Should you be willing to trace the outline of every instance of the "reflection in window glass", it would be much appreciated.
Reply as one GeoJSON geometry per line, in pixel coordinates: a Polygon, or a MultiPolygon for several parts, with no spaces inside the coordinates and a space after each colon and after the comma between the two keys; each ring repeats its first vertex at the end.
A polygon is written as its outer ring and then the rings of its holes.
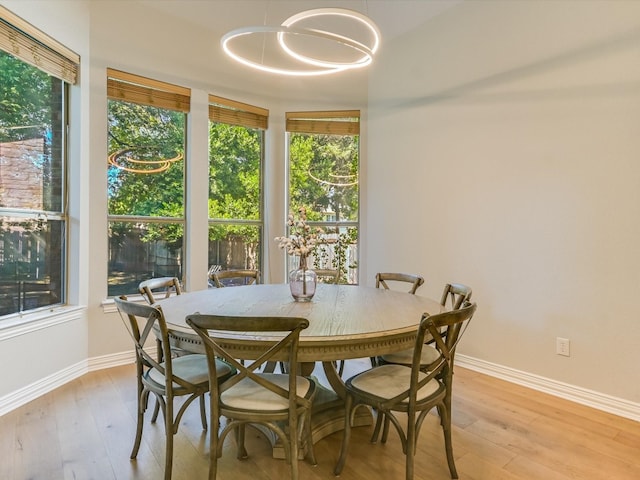
{"type": "Polygon", "coordinates": [[[108,289],[110,297],[137,292],[139,282],[150,278],[167,276],[182,278],[183,252],[183,223],[178,223],[109,222],[109,276],[108,289]]]}
{"type": "Polygon", "coordinates": [[[358,283],[358,267],[359,161],[359,135],[329,135],[323,134],[289,133],[289,210],[296,213],[301,207],[305,207],[309,225],[323,228],[325,242],[317,248],[313,257],[313,266],[317,268],[338,270],[340,283],[358,283]]]}
{"type": "Polygon", "coordinates": [[[108,109],[109,142],[108,173],[109,249],[108,280],[108,296],[136,293],[139,282],[148,278],[162,276],[175,276],[182,280],[184,220],[184,166],[185,114],[181,112],[123,101],[109,100],[108,109]]]}
{"type": "Polygon", "coordinates": [[[209,206],[209,259],[210,271],[237,269],[261,269],[262,224],[261,220],[262,202],[262,158],[263,130],[211,122],[209,131],[210,145],[209,153],[210,157],[209,206]]]}
{"type": "Polygon", "coordinates": [[[64,82],[0,50],[0,316],[64,303],[65,245],[64,179],[65,87],[64,82]]]}

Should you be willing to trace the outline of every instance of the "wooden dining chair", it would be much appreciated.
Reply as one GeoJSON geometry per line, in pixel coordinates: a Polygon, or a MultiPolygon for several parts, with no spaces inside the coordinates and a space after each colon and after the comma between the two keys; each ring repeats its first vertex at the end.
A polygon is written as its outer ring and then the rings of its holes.
{"type": "MultiPolygon", "coordinates": [[[[139,292],[149,305],[153,305],[159,300],[166,299],[173,295],[181,295],[183,292],[178,277],[153,277],[139,283],[138,288],[139,292]]],[[[157,326],[154,330],[156,336],[157,352],[157,357],[160,364],[163,360],[163,350],[161,346],[161,340],[157,326]]],[[[152,416],[152,422],[155,422],[159,413],[160,404],[156,402],[152,416]]],[[[175,355],[182,355],[188,353],[174,347],[171,352],[175,355]]]]}
{"type": "Polygon", "coordinates": [[[316,274],[318,283],[324,283],[335,284],[339,283],[339,271],[335,269],[313,269],[316,274]]]}
{"type": "MultiPolygon", "coordinates": [[[[124,296],[115,299],[115,304],[134,343],[135,348],[137,387],[137,421],[136,434],[130,458],[136,458],[141,442],[145,413],[150,393],[154,395],[163,412],[165,428],[165,457],[164,480],[170,480],[172,473],[173,447],[173,439],[178,430],[180,421],[186,409],[195,399],[199,398],[202,427],[207,430],[204,395],[209,391],[209,365],[206,355],[202,354],[187,355],[173,358],[169,338],[172,333],[168,328],[161,308],[130,301],[124,296]],[[158,336],[163,354],[164,361],[158,361],[156,356],[149,349],[149,339],[153,332],[159,332],[158,336]],[[181,396],[187,397],[174,414],[174,399],[181,396]]],[[[230,365],[222,361],[215,360],[216,378],[222,380],[234,375],[235,371],[230,365]]]]}
{"type": "Polygon", "coordinates": [[[258,270],[252,269],[231,269],[233,270],[228,270],[213,272],[210,273],[210,279],[217,288],[220,288],[228,286],[243,285],[250,285],[256,283],[260,283],[260,274],[258,270]]]}
{"type": "Polygon", "coordinates": [[[167,298],[173,294],[178,295],[182,294],[182,289],[178,278],[174,277],[157,277],[148,279],[139,283],[138,288],[140,293],[151,306],[156,303],[158,299],[167,298]]]}
{"type": "Polygon", "coordinates": [[[244,433],[246,424],[260,424],[270,429],[281,439],[291,471],[291,480],[298,480],[298,452],[300,447],[306,449],[308,461],[316,465],[311,436],[310,422],[311,408],[317,385],[313,379],[298,375],[298,365],[297,356],[300,332],[310,324],[307,319],[290,317],[246,317],[193,314],[187,316],[186,321],[202,339],[211,366],[217,357],[224,359],[237,369],[237,375],[219,383],[217,369],[210,369],[209,381],[212,386],[210,397],[211,426],[210,431],[210,457],[209,480],[216,479],[218,459],[221,455],[225,436],[231,431],[236,431],[238,442],[238,458],[247,457],[244,445],[244,433]],[[248,360],[246,366],[236,360],[223,341],[211,336],[210,331],[223,332],[231,335],[257,332],[263,335],[273,336],[274,340],[271,345],[255,353],[255,360],[248,360]],[[285,361],[288,366],[288,373],[265,373],[258,371],[266,362],[285,361]],[[221,415],[228,420],[223,428],[219,429],[221,415]]]}
{"type": "Polygon", "coordinates": [[[346,393],[345,406],[345,427],[340,455],[334,471],[335,475],[339,475],[344,467],[351,435],[351,424],[355,410],[360,406],[370,406],[390,420],[398,433],[406,459],[406,480],[412,480],[414,476],[414,458],[416,451],[416,445],[425,416],[435,407],[440,415],[440,423],[443,430],[446,454],[451,477],[458,478],[454,460],[451,433],[451,407],[446,400],[450,390],[454,366],[454,358],[456,347],[464,331],[463,326],[468,324],[476,310],[476,304],[466,302],[460,309],[448,311],[433,315],[423,314],[419,324],[410,369],[403,365],[389,364],[380,365],[360,373],[348,379],[345,384],[346,393]],[[437,354],[427,369],[423,369],[421,353],[428,335],[435,339],[435,350],[437,354]],[[440,336],[440,329],[447,331],[445,337],[440,336]],[[406,419],[406,427],[401,423],[406,419]],[[399,418],[396,413],[402,414],[399,418]]]}
{"type": "Polygon", "coordinates": [[[415,294],[418,288],[424,284],[424,279],[422,276],[415,274],[400,273],[384,272],[380,272],[376,274],[376,288],[380,288],[391,289],[391,286],[400,282],[410,284],[409,292],[407,293],[415,294]]]}
{"type": "MultiPolygon", "coordinates": [[[[424,279],[421,275],[395,272],[380,272],[376,274],[376,288],[383,288],[389,290],[401,283],[410,285],[408,293],[415,294],[419,287],[424,284],[424,279]]],[[[377,357],[371,357],[370,360],[373,367],[377,365],[377,357]]]]}
{"type": "MultiPolygon", "coordinates": [[[[466,285],[455,283],[450,283],[445,285],[441,298],[441,305],[452,310],[459,309],[463,302],[470,300],[472,293],[472,289],[466,285]]],[[[377,358],[377,363],[392,363],[410,366],[413,360],[413,349],[406,349],[404,350],[383,355],[377,358]]],[[[423,349],[422,353],[423,357],[422,364],[425,367],[431,364],[432,360],[437,354],[433,347],[423,349]]],[[[435,340],[428,336],[425,342],[429,345],[433,344],[435,340]]],[[[446,332],[442,331],[441,336],[446,332]]]]}
{"type": "MultiPolygon", "coordinates": [[[[440,302],[442,306],[451,310],[458,310],[464,302],[470,301],[472,294],[472,288],[466,285],[457,283],[448,283],[444,287],[440,302]]],[[[376,359],[377,364],[396,364],[410,366],[413,361],[414,349],[406,349],[400,351],[387,354],[381,356],[376,359]]],[[[421,368],[425,371],[433,361],[437,357],[438,353],[435,347],[435,340],[432,336],[427,336],[421,354],[421,368]]],[[[371,439],[372,443],[376,443],[384,416],[379,415],[376,420],[376,425],[371,439]]],[[[389,426],[388,419],[385,419],[384,428],[382,436],[382,442],[385,443],[387,438],[389,426]]],[[[447,330],[443,329],[439,332],[441,337],[445,335],[447,330]]],[[[449,394],[447,400],[449,406],[451,400],[450,396],[451,388],[449,388],[449,394]]]]}

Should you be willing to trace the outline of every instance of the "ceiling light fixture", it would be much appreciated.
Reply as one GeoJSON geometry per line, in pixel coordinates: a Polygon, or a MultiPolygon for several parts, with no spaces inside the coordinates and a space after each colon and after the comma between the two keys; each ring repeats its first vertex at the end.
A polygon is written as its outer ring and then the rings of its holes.
{"type": "Polygon", "coordinates": [[[355,11],[338,8],[321,8],[301,12],[288,18],[278,26],[253,26],[236,29],[229,32],[221,38],[221,45],[226,54],[240,63],[259,70],[271,73],[294,76],[312,76],[330,74],[350,69],[361,68],[370,64],[380,44],[380,33],[376,25],[368,17],[355,11]],[[264,44],[262,44],[262,61],[251,60],[247,53],[240,53],[231,47],[231,42],[257,34],[276,34],[279,51],[286,54],[288,60],[294,59],[302,64],[291,68],[274,65],[273,61],[264,61],[264,44]],[[362,42],[354,37],[316,28],[302,28],[297,25],[307,20],[319,17],[333,17],[355,22],[356,30],[363,28],[368,38],[362,42]],[[323,59],[318,55],[302,54],[305,45],[292,46],[291,39],[304,39],[323,42],[328,41],[331,46],[343,49],[351,55],[356,54],[356,58],[345,58],[323,59]]]}

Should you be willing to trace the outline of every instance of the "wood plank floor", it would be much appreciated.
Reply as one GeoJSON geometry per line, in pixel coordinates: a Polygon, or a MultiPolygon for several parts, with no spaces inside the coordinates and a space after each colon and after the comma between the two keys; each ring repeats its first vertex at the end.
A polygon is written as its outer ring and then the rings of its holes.
{"type": "MultiPolygon", "coordinates": [[[[640,480],[640,423],[595,410],[458,367],[455,378],[453,429],[454,450],[459,477],[468,480],[509,480],[532,479],[555,480],[640,480]]],[[[0,418],[0,480],[55,480],[162,479],[164,452],[163,422],[151,425],[147,415],[142,444],[137,460],[131,461],[129,457],[135,431],[135,371],[132,364],[90,373],[0,418]]],[[[397,436],[391,431],[387,445],[368,443],[372,427],[357,427],[354,431],[346,466],[340,478],[344,480],[392,480],[404,478],[404,459],[397,436]]],[[[217,476],[221,480],[279,480],[290,477],[286,463],[272,458],[268,443],[259,432],[249,428],[247,435],[248,460],[236,460],[232,436],[228,438],[217,476]]],[[[188,409],[175,441],[173,480],[206,479],[208,464],[208,438],[201,428],[198,409],[195,405],[188,409]]],[[[425,423],[418,444],[415,480],[448,480],[449,476],[441,433],[436,415],[432,414],[425,423]]],[[[316,443],[317,467],[300,461],[300,479],[305,480],[332,479],[342,435],[339,431],[316,443]]],[[[365,364],[351,361],[346,365],[351,371],[365,364]]]]}

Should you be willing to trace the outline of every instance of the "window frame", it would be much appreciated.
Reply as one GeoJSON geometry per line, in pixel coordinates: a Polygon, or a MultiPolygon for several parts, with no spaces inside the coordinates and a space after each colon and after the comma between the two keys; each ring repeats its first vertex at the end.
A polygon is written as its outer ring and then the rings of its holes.
{"type": "MultiPolygon", "coordinates": [[[[54,123],[58,126],[51,131],[60,133],[59,156],[54,159],[60,162],[60,174],[54,187],[60,190],[59,209],[47,210],[43,204],[41,209],[29,208],[0,207],[0,216],[13,220],[59,222],[57,238],[61,244],[55,246],[60,259],[54,263],[59,266],[59,291],[54,292],[59,295],[55,302],[25,308],[26,291],[18,287],[18,310],[1,316],[3,323],[12,318],[44,311],[50,311],[56,307],[67,305],[69,280],[68,275],[69,213],[68,200],[69,160],[69,133],[70,85],[76,84],[80,61],[80,56],[4,7],[0,5],[0,50],[20,61],[42,71],[50,77],[60,80],[59,109],[54,112],[60,116],[54,123]]],[[[7,253],[3,243],[2,256],[4,262],[7,253]]]]}
{"type": "MultiPolygon", "coordinates": [[[[332,110],[330,111],[308,111],[286,112],[286,193],[285,204],[287,216],[291,210],[291,177],[290,173],[291,161],[291,154],[290,150],[292,134],[328,135],[347,136],[358,136],[358,184],[360,180],[361,163],[360,146],[360,110],[332,110]]],[[[357,197],[358,205],[357,220],[325,221],[307,221],[308,225],[313,228],[317,227],[333,229],[340,233],[343,229],[357,228],[356,263],[359,264],[360,236],[361,189],[358,185],[357,197]]],[[[296,266],[296,262],[287,254],[286,262],[287,272],[296,266]]],[[[355,284],[359,283],[360,268],[356,266],[355,284]]],[[[323,268],[335,268],[332,266],[324,266],[323,268]]],[[[347,276],[349,276],[349,267],[347,267],[347,276]]]]}
{"type": "MultiPolygon", "coordinates": [[[[269,110],[264,108],[210,94],[208,98],[209,102],[209,115],[208,128],[210,129],[212,123],[220,123],[260,131],[260,148],[259,191],[259,218],[255,220],[251,219],[228,218],[210,218],[207,208],[208,228],[218,225],[239,225],[254,226],[258,228],[260,241],[259,252],[259,261],[256,267],[263,275],[264,259],[266,251],[265,232],[265,158],[266,132],[269,120],[269,110]]],[[[208,169],[211,169],[211,153],[208,148],[208,169]]],[[[207,243],[208,251],[210,247],[208,238],[207,243]]]]}
{"type": "MultiPolygon", "coordinates": [[[[182,259],[180,280],[184,285],[187,275],[185,259],[189,247],[187,233],[187,176],[187,139],[190,105],[191,89],[112,68],[107,68],[107,101],[120,101],[145,106],[150,106],[178,112],[184,114],[184,146],[183,168],[182,215],[177,217],[158,216],[124,215],[107,213],[107,222],[108,226],[119,223],[126,223],[133,224],[137,223],[157,225],[169,224],[181,226],[183,231],[182,238],[182,259]]],[[[107,297],[112,299],[115,295],[108,293],[109,286],[107,286],[107,297]]],[[[137,290],[129,294],[138,295],[137,290]]],[[[110,278],[108,269],[107,283],[110,278]]]]}

